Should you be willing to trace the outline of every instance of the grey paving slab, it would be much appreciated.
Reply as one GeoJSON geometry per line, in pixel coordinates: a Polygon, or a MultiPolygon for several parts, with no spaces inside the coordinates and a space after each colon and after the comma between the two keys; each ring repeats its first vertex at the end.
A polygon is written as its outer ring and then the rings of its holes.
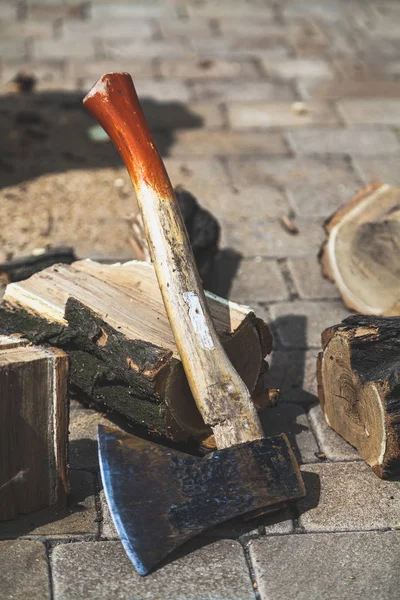
{"type": "Polygon", "coordinates": [[[287,155],[289,151],[281,133],[276,132],[272,132],[267,135],[257,132],[250,132],[242,133],[231,131],[207,131],[195,129],[196,130],[179,131],[175,134],[173,142],[169,150],[170,156],[176,157],[199,156],[203,157],[210,156],[250,155],[259,153],[263,154],[278,155],[287,155]]]}
{"type": "Polygon", "coordinates": [[[309,300],[314,299],[335,299],[341,297],[337,288],[330,280],[322,276],[321,268],[317,256],[309,256],[311,257],[290,258],[288,261],[288,266],[291,276],[294,281],[297,290],[301,298],[309,300]]]}
{"type": "Polygon", "coordinates": [[[265,539],[254,540],[250,547],[250,554],[261,600],[362,600],[369,598],[376,600],[390,600],[397,597],[400,581],[398,562],[400,555],[400,534],[392,532],[383,533],[371,532],[358,533],[292,535],[265,539]]]}
{"type": "Polygon", "coordinates": [[[269,100],[270,101],[281,101],[294,100],[294,94],[292,89],[287,83],[274,83],[267,81],[259,81],[251,82],[251,85],[247,85],[243,82],[238,80],[228,81],[217,81],[201,82],[195,83],[193,89],[196,99],[201,100],[208,100],[216,102],[252,102],[269,100]]]}
{"type": "Polygon", "coordinates": [[[299,524],[305,531],[312,532],[320,531],[324,532],[384,529],[389,528],[400,528],[400,482],[380,480],[365,463],[360,462],[332,463],[303,465],[302,470],[307,490],[307,496],[298,502],[297,509],[300,515],[299,524]]]}
{"type": "Polygon", "coordinates": [[[216,157],[208,156],[204,158],[199,157],[165,158],[165,165],[172,183],[175,186],[181,185],[194,194],[202,206],[210,210],[218,216],[218,208],[220,203],[217,199],[221,193],[229,189],[229,181],[228,176],[220,160],[216,157]]]}
{"type": "Polygon", "coordinates": [[[320,58],[291,58],[272,61],[274,60],[265,59],[261,60],[261,64],[268,75],[287,80],[304,77],[309,78],[324,79],[334,76],[334,71],[328,62],[320,58]]]}
{"type": "Polygon", "coordinates": [[[280,398],[280,402],[285,402],[298,403],[306,405],[317,402],[316,358],[317,360],[318,350],[273,350],[271,358],[268,357],[269,367],[266,379],[266,383],[268,387],[280,389],[281,394],[280,398]]]}
{"type": "Polygon", "coordinates": [[[253,62],[249,60],[230,60],[218,58],[200,58],[196,59],[190,58],[165,59],[161,58],[160,67],[160,71],[163,76],[167,78],[171,77],[175,78],[191,80],[218,80],[223,79],[227,81],[234,79],[245,79],[254,78],[259,75],[253,62]]]}
{"type": "Polygon", "coordinates": [[[119,542],[77,543],[56,546],[52,554],[52,565],[55,597],[65,600],[79,600],[83,597],[88,600],[97,600],[102,597],[118,600],[131,600],[138,597],[142,600],[160,598],[164,600],[209,600],[214,597],[223,600],[254,600],[253,588],[243,550],[239,543],[231,540],[224,540],[208,544],[191,552],[187,546],[183,554],[144,578],[138,575],[119,542]]]}
{"type": "Polygon", "coordinates": [[[229,100],[227,104],[228,118],[230,124],[233,129],[245,130],[248,129],[265,129],[289,127],[307,127],[317,125],[334,125],[339,123],[339,119],[333,108],[328,103],[314,102],[300,103],[296,102],[288,103],[252,102],[233,103],[229,100]]]}
{"type": "Polygon", "coordinates": [[[20,516],[13,520],[0,523],[0,539],[10,539],[25,536],[32,538],[68,539],[73,538],[85,538],[94,539],[98,533],[98,518],[95,501],[95,480],[92,473],[71,471],[69,477],[71,490],[66,507],[59,507],[55,506],[28,514],[20,516]]]}
{"type": "Polygon", "coordinates": [[[41,542],[16,540],[18,541],[6,541],[0,542],[0,594],[3,599],[22,600],[50,600],[51,596],[49,566],[47,558],[45,545],[41,542]]]}
{"type": "Polygon", "coordinates": [[[69,436],[69,461],[71,469],[92,470],[99,470],[97,435],[98,425],[107,425],[118,429],[118,427],[103,414],[94,410],[87,409],[80,407],[70,411],[69,436]]]}
{"type": "Polygon", "coordinates": [[[387,125],[400,125],[400,99],[374,98],[372,99],[348,99],[338,102],[337,106],[340,113],[343,117],[346,123],[350,125],[356,124],[387,125]]]}
{"type": "Polygon", "coordinates": [[[229,294],[229,298],[240,303],[252,303],[253,307],[255,302],[267,302],[275,300],[283,300],[288,298],[288,291],[281,271],[277,262],[268,260],[256,259],[252,259],[248,260],[244,259],[240,263],[232,284],[229,294]]]}
{"type": "Polygon", "coordinates": [[[392,154],[400,152],[400,142],[394,132],[389,129],[379,128],[374,128],[350,127],[345,129],[316,128],[308,130],[299,130],[288,133],[287,138],[295,152],[302,154],[352,154],[366,156],[392,154]]]}
{"type": "Polygon", "coordinates": [[[296,218],[295,223],[299,230],[298,235],[293,235],[287,232],[279,221],[268,221],[255,217],[249,217],[245,220],[239,222],[234,217],[232,221],[224,217],[221,221],[222,229],[222,245],[235,249],[247,258],[260,256],[271,258],[282,258],[286,256],[304,256],[317,253],[325,237],[321,220],[313,219],[296,218]]]}
{"type": "Polygon", "coordinates": [[[317,461],[316,454],[319,450],[313,433],[310,427],[305,410],[298,404],[286,403],[282,403],[275,407],[266,409],[260,414],[260,418],[266,437],[286,433],[294,453],[299,463],[311,463],[317,461]]]}
{"type": "Polygon", "coordinates": [[[318,404],[310,409],[309,414],[309,419],[320,445],[321,449],[325,454],[328,460],[334,461],[361,460],[356,449],[349,444],[330,427],[327,423],[320,405],[318,404]]]}
{"type": "Polygon", "coordinates": [[[276,187],[268,185],[239,185],[235,184],[224,187],[221,184],[216,191],[217,202],[214,201],[212,211],[218,218],[233,220],[238,223],[254,218],[267,221],[267,220],[276,219],[288,214],[291,210],[286,194],[281,190],[276,187]]]}
{"type": "Polygon", "coordinates": [[[290,303],[289,302],[281,303],[271,306],[269,310],[272,318],[274,321],[273,326],[277,333],[280,343],[287,348],[302,348],[309,347],[320,348],[320,335],[323,330],[332,325],[338,323],[351,314],[344,306],[342,302],[338,300],[314,302],[308,302],[297,300],[290,303]]]}
{"type": "Polygon", "coordinates": [[[269,186],[274,185],[285,191],[293,210],[299,215],[328,217],[342,204],[350,200],[355,192],[361,185],[360,179],[352,170],[348,160],[338,157],[323,161],[317,158],[301,157],[283,159],[270,157],[255,157],[250,159],[230,157],[227,164],[234,183],[239,186],[269,186]]]}
{"type": "Polygon", "coordinates": [[[378,74],[362,80],[355,78],[336,78],[318,82],[314,79],[304,78],[297,82],[297,89],[303,99],[316,99],[333,101],[348,98],[399,98],[400,94],[400,83],[387,79],[378,74]]]}
{"type": "Polygon", "coordinates": [[[370,157],[366,157],[354,156],[352,160],[355,168],[363,182],[367,185],[369,183],[375,181],[386,183],[393,186],[400,186],[400,171],[398,167],[398,156],[370,157]]]}

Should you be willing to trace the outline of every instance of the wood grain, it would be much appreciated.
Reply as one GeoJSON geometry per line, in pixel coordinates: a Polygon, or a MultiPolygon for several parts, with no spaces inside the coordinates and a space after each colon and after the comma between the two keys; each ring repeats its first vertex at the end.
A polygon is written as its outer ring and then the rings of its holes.
{"type": "Polygon", "coordinates": [[[67,400],[68,358],[66,354],[56,349],[27,346],[17,342],[12,348],[12,340],[7,348],[4,343],[0,352],[0,520],[10,519],[21,513],[28,513],[56,503],[64,504],[68,489],[67,468],[68,411],[67,400]]]}
{"type": "Polygon", "coordinates": [[[323,350],[318,359],[318,367],[319,399],[329,425],[347,441],[359,450],[360,455],[372,468],[379,477],[386,478],[400,473],[400,317],[387,318],[357,315],[348,318],[341,323],[324,331],[322,335],[323,350]]]}
{"type": "MultiPolygon", "coordinates": [[[[74,387],[85,401],[104,410],[115,410],[133,421],[176,441],[186,441],[189,437],[200,440],[212,433],[201,417],[191,394],[171,329],[152,264],[133,261],[125,264],[104,265],[90,261],[79,261],[70,266],[56,265],[36,274],[26,281],[10,284],[6,289],[4,306],[0,313],[0,326],[8,327],[7,331],[20,331],[25,333],[31,341],[41,344],[45,341],[68,352],[71,359],[70,377],[74,387]]],[[[207,301],[216,329],[228,356],[250,390],[256,394],[261,407],[270,402],[259,383],[267,366],[263,359],[272,350],[272,337],[267,325],[247,307],[230,302],[206,292],[207,301]]]]}

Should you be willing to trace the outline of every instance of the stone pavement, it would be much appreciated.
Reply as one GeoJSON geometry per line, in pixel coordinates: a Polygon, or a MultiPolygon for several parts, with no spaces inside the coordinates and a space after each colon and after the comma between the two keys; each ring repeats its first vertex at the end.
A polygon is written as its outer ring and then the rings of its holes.
{"type": "Polygon", "coordinates": [[[321,330],[348,315],[334,286],[321,277],[316,255],[324,237],[322,222],[361,185],[377,179],[400,185],[400,3],[395,0],[151,0],[41,0],[0,0],[0,125],[2,129],[0,144],[0,261],[51,243],[71,243],[80,255],[107,259],[130,258],[128,215],[133,211],[130,185],[124,168],[110,143],[95,143],[90,136],[93,122],[81,107],[81,98],[99,76],[110,69],[131,72],[174,185],[184,184],[222,223],[222,247],[211,283],[215,292],[252,305],[273,327],[275,345],[270,368],[269,385],[282,388],[282,403],[262,417],[267,434],[287,431],[302,467],[309,495],[298,505],[248,523],[239,520],[222,525],[195,540],[145,580],[137,576],[121,548],[101,491],[96,450],[96,426],[106,418],[73,402],[70,428],[71,498],[67,510],[42,511],[0,526],[0,598],[54,600],[129,599],[314,600],[397,599],[400,587],[400,483],[380,481],[358,458],[356,452],[326,425],[316,401],[315,363],[321,330]],[[21,70],[33,73],[37,80],[33,93],[14,94],[12,81],[21,70]],[[290,236],[279,223],[282,214],[294,219],[300,234],[290,236]]]}

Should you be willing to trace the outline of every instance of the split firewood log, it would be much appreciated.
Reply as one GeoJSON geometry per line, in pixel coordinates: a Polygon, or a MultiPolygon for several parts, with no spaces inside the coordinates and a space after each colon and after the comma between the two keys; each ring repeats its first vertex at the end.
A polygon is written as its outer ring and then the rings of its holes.
{"type": "Polygon", "coordinates": [[[346,319],[341,323],[325,330],[322,335],[322,345],[323,349],[318,358],[318,396],[328,424],[359,451],[360,455],[380,478],[387,478],[400,473],[400,317],[380,317],[356,315],[346,319]]]}
{"type": "Polygon", "coordinates": [[[67,468],[68,414],[67,393],[68,371],[68,355],[58,349],[30,346],[28,340],[14,336],[0,336],[0,521],[11,519],[19,514],[31,512],[55,504],[64,505],[68,491],[67,468]]]}
{"type": "Polygon", "coordinates": [[[353,200],[336,212],[326,224],[327,240],[323,246],[320,258],[324,275],[335,282],[347,307],[364,314],[387,315],[400,315],[400,189],[395,189],[383,184],[371,184],[356,195],[353,200]]]}
{"type": "MultiPolygon", "coordinates": [[[[0,327],[9,332],[19,331],[35,343],[47,343],[65,350],[70,356],[70,377],[72,385],[90,405],[116,411],[133,422],[174,440],[203,439],[210,434],[197,409],[190,391],[165,310],[153,267],[150,263],[134,261],[124,264],[106,265],[86,260],[76,262],[71,265],[59,265],[48,268],[22,282],[10,284],[6,290],[0,314],[0,327]]],[[[267,367],[264,358],[272,350],[272,339],[268,326],[247,307],[230,302],[206,292],[214,322],[229,357],[252,393],[260,391],[259,381],[267,367]]],[[[263,394],[259,404],[273,403],[273,395],[263,394]]]]}

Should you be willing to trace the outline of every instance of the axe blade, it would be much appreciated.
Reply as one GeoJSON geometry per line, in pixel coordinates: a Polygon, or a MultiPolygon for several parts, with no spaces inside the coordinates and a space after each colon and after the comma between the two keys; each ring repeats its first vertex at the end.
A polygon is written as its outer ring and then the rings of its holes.
{"type": "Polygon", "coordinates": [[[101,473],[106,496],[113,520],[127,554],[140,575],[145,575],[174,549],[202,531],[229,519],[265,506],[300,498],[304,495],[304,486],[286,436],[266,438],[214,452],[203,458],[196,457],[149,442],[137,437],[109,427],[99,426],[98,438],[101,473]]]}

